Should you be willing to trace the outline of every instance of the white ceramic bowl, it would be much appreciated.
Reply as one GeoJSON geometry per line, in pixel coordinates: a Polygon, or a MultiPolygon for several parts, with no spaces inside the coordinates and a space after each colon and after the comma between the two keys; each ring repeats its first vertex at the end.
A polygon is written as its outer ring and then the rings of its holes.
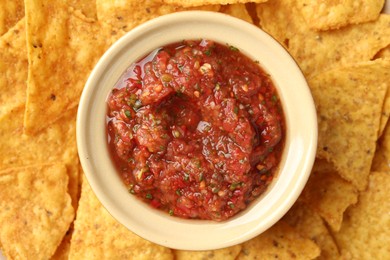
{"type": "Polygon", "coordinates": [[[97,197],[114,218],[138,235],[155,243],[176,249],[203,250],[222,248],[243,242],[265,231],[281,218],[295,202],[307,181],[314,161],[317,142],[317,125],[315,108],[312,97],[306,82],[296,63],[285,50],[271,37],[253,25],[232,17],[219,13],[193,11],[172,14],[157,18],[134,29],[119,40],[105,53],[92,72],[87,82],[80,101],[77,122],[77,140],[80,159],[87,178],[97,197]],[[201,39],[201,38],[213,40],[222,44],[226,43],[238,47],[244,54],[260,62],[260,66],[270,74],[278,91],[284,110],[287,128],[284,152],[281,159],[279,172],[265,193],[251,204],[247,209],[227,221],[219,222],[200,220],[186,220],[171,216],[151,207],[130,194],[122,182],[110,158],[108,150],[105,117],[107,112],[106,101],[108,95],[121,75],[131,64],[158,47],[186,39],[201,39]]]}

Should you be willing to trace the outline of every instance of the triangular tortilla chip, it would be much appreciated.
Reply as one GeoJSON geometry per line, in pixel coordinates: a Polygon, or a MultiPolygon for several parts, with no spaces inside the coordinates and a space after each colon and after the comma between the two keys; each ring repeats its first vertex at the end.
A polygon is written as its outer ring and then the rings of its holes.
{"type": "Polygon", "coordinates": [[[9,169],[0,171],[0,239],[3,251],[8,259],[47,259],[51,257],[60,243],[74,217],[74,211],[71,205],[71,198],[67,192],[68,178],[65,165],[61,164],[54,164],[50,165],[41,165],[9,169]]]}
{"type": "Polygon", "coordinates": [[[239,254],[241,250],[242,246],[240,245],[237,245],[221,249],[205,251],[191,251],[177,250],[173,250],[174,255],[176,260],[196,260],[200,259],[217,260],[223,259],[224,260],[235,260],[239,254]]]}
{"type": "Polygon", "coordinates": [[[321,71],[331,69],[336,65],[364,61],[368,61],[373,58],[378,51],[387,46],[390,42],[390,15],[381,14],[376,21],[355,25],[346,26],[338,30],[320,32],[316,32],[312,30],[303,18],[296,0],[274,0],[266,3],[257,5],[257,11],[260,21],[260,26],[288,49],[289,53],[293,56],[306,76],[318,73],[321,71]]]}
{"type": "Polygon", "coordinates": [[[377,150],[376,150],[372,165],[372,171],[377,171],[390,172],[390,125],[389,122],[386,126],[382,135],[378,142],[377,150]]]}
{"type": "Polygon", "coordinates": [[[0,36],[7,32],[10,28],[14,26],[18,21],[24,17],[24,1],[22,0],[15,0],[11,1],[7,0],[0,0],[0,36]]]}
{"type": "Polygon", "coordinates": [[[114,219],[99,202],[91,189],[85,177],[82,184],[82,191],[76,218],[73,235],[71,240],[70,259],[173,259],[173,255],[170,249],[154,244],[141,238],[134,234],[121,224],[114,219]]]}
{"type": "Polygon", "coordinates": [[[76,122],[76,109],[72,109],[64,114],[63,118],[48,127],[43,131],[36,135],[30,136],[23,134],[23,119],[24,105],[16,108],[0,118],[0,169],[4,169],[10,167],[42,163],[49,163],[62,162],[66,164],[69,176],[69,191],[72,197],[75,208],[77,204],[79,174],[75,127],[76,122]]]}
{"type": "Polygon", "coordinates": [[[74,108],[78,105],[80,95],[91,70],[108,46],[107,42],[109,37],[108,33],[98,23],[84,17],[80,13],[76,12],[63,1],[26,0],[27,38],[29,65],[27,100],[24,125],[26,134],[36,133],[49,125],[63,116],[64,111],[74,108]]]}
{"type": "Polygon", "coordinates": [[[309,239],[303,237],[293,228],[283,221],[279,221],[275,225],[265,232],[258,236],[242,244],[243,247],[241,252],[237,259],[239,260],[250,259],[314,259],[320,255],[320,249],[316,244],[309,239]]]}
{"type": "Polygon", "coordinates": [[[284,217],[283,220],[287,222],[291,226],[295,228],[302,236],[310,239],[314,242],[320,247],[321,251],[321,255],[317,258],[318,260],[323,259],[338,259],[340,256],[337,246],[333,238],[329,232],[321,217],[313,211],[311,210],[301,202],[297,202],[284,217]]]}
{"type": "Polygon", "coordinates": [[[358,193],[352,184],[342,179],[337,173],[331,164],[321,160],[316,160],[312,173],[305,188],[304,189],[300,198],[315,212],[321,216],[329,225],[332,229],[336,231],[340,229],[343,218],[343,215],[346,209],[357,202],[358,193]]]}
{"type": "Polygon", "coordinates": [[[385,0],[335,0],[329,1],[307,0],[297,0],[297,4],[302,7],[301,11],[307,23],[312,29],[321,30],[336,29],[349,24],[356,24],[375,20],[379,16],[385,0]]]}
{"type": "Polygon", "coordinates": [[[379,60],[336,68],[307,79],[312,92],[317,108],[319,131],[317,157],[325,159],[333,164],[340,175],[360,190],[365,189],[367,182],[376,145],[382,108],[387,89],[390,84],[390,60],[379,60]]]}
{"type": "Polygon", "coordinates": [[[26,99],[26,84],[28,63],[27,58],[26,42],[25,19],[21,19],[16,25],[0,38],[0,113],[0,118],[14,109],[24,104],[26,99]]]}
{"type": "Polygon", "coordinates": [[[230,4],[232,5],[228,5],[222,6],[220,12],[230,15],[248,22],[251,23],[253,23],[253,21],[246,8],[245,4],[230,4]]]}
{"type": "Polygon", "coordinates": [[[251,2],[256,3],[262,3],[267,1],[269,0],[164,0],[165,3],[169,4],[178,5],[184,7],[195,7],[207,5],[222,4],[220,5],[235,4],[243,4],[251,2]]]}
{"type": "Polygon", "coordinates": [[[339,232],[334,233],[335,238],[339,246],[342,255],[342,259],[388,259],[390,255],[390,202],[389,196],[390,176],[388,173],[380,172],[373,172],[370,177],[368,189],[360,194],[358,203],[347,211],[345,219],[339,232]]]}

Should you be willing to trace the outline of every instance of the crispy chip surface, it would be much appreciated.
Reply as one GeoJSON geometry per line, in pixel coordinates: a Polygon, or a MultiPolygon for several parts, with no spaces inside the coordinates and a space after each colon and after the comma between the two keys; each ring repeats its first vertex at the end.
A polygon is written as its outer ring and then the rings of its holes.
{"type": "Polygon", "coordinates": [[[131,232],[126,228],[115,220],[98,201],[85,178],[84,177],[82,185],[82,191],[76,218],[71,244],[69,259],[173,259],[173,255],[170,249],[154,244],[139,237],[131,232]]]}
{"type": "Polygon", "coordinates": [[[321,255],[317,259],[338,259],[340,256],[337,246],[329,231],[325,225],[321,217],[301,202],[297,202],[293,207],[286,215],[283,219],[291,226],[295,228],[301,235],[312,240],[314,242],[320,247],[321,251],[321,255]]]}
{"type": "Polygon", "coordinates": [[[307,0],[297,0],[298,6],[301,6],[301,11],[308,25],[312,28],[318,30],[325,30],[338,28],[350,24],[355,24],[375,20],[379,15],[384,4],[385,0],[373,0],[369,1],[363,0],[337,0],[329,1],[307,0]]]}
{"type": "Polygon", "coordinates": [[[242,247],[241,245],[236,245],[230,247],[216,250],[202,251],[191,251],[177,250],[173,250],[174,255],[176,260],[193,260],[204,259],[217,260],[221,259],[228,260],[232,260],[236,259],[239,254],[242,247]]]}
{"type": "Polygon", "coordinates": [[[386,92],[389,85],[390,75],[390,60],[374,60],[376,61],[357,64],[349,66],[339,67],[310,78],[308,80],[316,105],[318,118],[319,130],[318,146],[317,157],[325,159],[333,164],[338,172],[342,177],[355,185],[359,190],[363,190],[366,186],[368,180],[368,176],[375,151],[382,108],[386,92]]]}
{"type": "Polygon", "coordinates": [[[77,204],[79,175],[77,150],[76,143],[75,123],[76,117],[76,108],[65,113],[64,117],[55,123],[49,126],[43,131],[36,135],[30,136],[23,134],[23,118],[24,106],[20,106],[0,118],[0,155],[0,169],[18,166],[41,163],[50,163],[62,162],[66,164],[69,176],[69,191],[72,197],[75,207],[77,204]]]}
{"type": "Polygon", "coordinates": [[[228,5],[222,6],[220,12],[228,14],[237,18],[241,19],[250,23],[253,23],[253,21],[246,8],[245,4],[231,4],[233,5],[228,5]]]}
{"type": "Polygon", "coordinates": [[[269,0],[163,0],[164,2],[168,4],[172,4],[184,7],[194,7],[206,5],[221,4],[221,5],[234,4],[243,4],[251,2],[258,3],[262,3],[267,1],[269,0]]]}
{"type": "Polygon", "coordinates": [[[71,198],[67,192],[68,178],[65,165],[61,164],[53,164],[49,165],[40,165],[16,168],[12,168],[0,171],[0,239],[3,251],[8,259],[49,259],[54,253],[57,247],[61,241],[74,217],[74,211],[71,205],[71,198]]]}
{"type": "Polygon", "coordinates": [[[372,168],[373,171],[381,171],[390,173],[390,128],[388,123],[384,130],[383,134],[378,142],[378,144],[373,161],[372,168]]]}
{"type": "Polygon", "coordinates": [[[316,160],[313,171],[305,188],[302,193],[301,198],[310,208],[324,219],[333,230],[339,230],[343,219],[343,215],[346,209],[357,202],[358,193],[355,187],[350,183],[341,178],[331,164],[321,160],[316,160]]]}
{"type": "Polygon", "coordinates": [[[346,217],[340,231],[334,234],[336,240],[339,246],[344,259],[387,259],[390,254],[390,238],[389,234],[390,222],[390,202],[389,198],[390,176],[388,173],[380,172],[373,172],[370,177],[368,189],[360,194],[359,201],[355,206],[350,208],[346,213],[346,217]]]}
{"type": "Polygon", "coordinates": [[[248,241],[242,244],[243,248],[238,258],[239,260],[246,259],[314,259],[320,255],[320,249],[316,244],[309,239],[302,237],[298,232],[283,221],[278,221],[275,225],[265,232],[255,238],[248,241]]]}
{"type": "Polygon", "coordinates": [[[23,105],[24,105],[26,98],[26,83],[28,63],[27,58],[26,41],[25,20],[21,19],[16,25],[0,38],[0,113],[0,118],[14,109],[23,105]]]}
{"type": "Polygon", "coordinates": [[[29,64],[29,70],[26,108],[24,125],[26,133],[36,133],[63,116],[63,112],[77,106],[81,92],[92,68],[108,46],[106,41],[109,37],[97,22],[91,21],[70,12],[67,4],[62,1],[54,1],[26,0],[27,30],[27,40],[29,64]]]}
{"type": "Polygon", "coordinates": [[[15,0],[11,1],[7,0],[0,0],[0,36],[7,32],[7,31],[15,25],[18,21],[24,17],[24,1],[22,0],[15,0]]]}
{"type": "Polygon", "coordinates": [[[362,24],[346,26],[338,30],[320,32],[312,31],[304,19],[297,4],[296,0],[274,0],[266,3],[257,5],[257,11],[260,21],[260,26],[288,49],[290,53],[296,60],[306,76],[308,76],[330,69],[339,64],[347,64],[355,62],[368,61],[374,57],[377,52],[387,46],[390,42],[390,15],[382,14],[375,21],[362,24]]]}

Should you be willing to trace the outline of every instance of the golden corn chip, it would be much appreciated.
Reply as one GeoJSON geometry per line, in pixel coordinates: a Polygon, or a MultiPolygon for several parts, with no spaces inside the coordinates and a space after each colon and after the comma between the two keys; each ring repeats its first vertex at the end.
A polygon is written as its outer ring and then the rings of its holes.
{"type": "Polygon", "coordinates": [[[390,128],[388,123],[378,143],[377,150],[376,150],[372,165],[372,171],[377,171],[390,172],[390,128]]]}
{"type": "Polygon", "coordinates": [[[321,250],[321,254],[317,259],[338,259],[340,256],[337,246],[335,242],[324,223],[321,217],[313,211],[311,210],[301,202],[297,202],[289,212],[284,216],[283,220],[287,222],[291,226],[297,230],[301,235],[312,240],[314,242],[319,246],[321,250]]]}
{"type": "Polygon", "coordinates": [[[64,111],[74,108],[78,105],[79,98],[87,78],[94,65],[106,49],[108,36],[98,23],[84,17],[76,12],[71,13],[67,4],[62,1],[56,1],[26,0],[27,42],[29,58],[29,70],[26,108],[24,125],[26,133],[36,133],[62,117],[64,111]]]}
{"type": "Polygon", "coordinates": [[[375,56],[374,58],[376,59],[379,58],[385,58],[389,59],[390,57],[390,45],[389,45],[384,48],[378,51],[378,52],[375,56]]]}
{"type": "Polygon", "coordinates": [[[118,34],[114,40],[118,38],[126,32],[130,30],[136,26],[153,18],[157,17],[161,15],[168,14],[177,11],[183,10],[184,9],[177,6],[169,5],[163,5],[158,1],[147,1],[145,2],[134,0],[116,1],[104,0],[97,0],[96,3],[98,20],[110,25],[114,33],[118,34]]]}
{"type": "Polygon", "coordinates": [[[77,204],[79,171],[78,166],[78,160],[76,142],[75,124],[76,116],[76,108],[66,112],[62,118],[54,124],[48,126],[45,130],[34,136],[28,136],[23,134],[23,119],[24,105],[14,109],[5,115],[0,120],[0,155],[0,169],[18,166],[41,163],[51,163],[62,162],[66,164],[70,180],[69,183],[69,191],[75,204],[77,204]]]}
{"type": "Polygon", "coordinates": [[[349,181],[359,190],[365,189],[367,183],[372,161],[375,151],[382,108],[387,89],[390,84],[390,60],[375,60],[375,61],[340,67],[317,75],[308,79],[317,108],[319,132],[317,157],[325,159],[333,164],[340,175],[345,179],[349,181]]]}
{"type": "Polygon", "coordinates": [[[121,224],[116,221],[106,210],[100,203],[95,196],[86,179],[84,177],[82,185],[82,191],[74,227],[74,231],[71,242],[70,254],[69,255],[70,259],[173,259],[173,255],[170,249],[154,244],[141,238],[134,234],[121,224]]]}
{"type": "Polygon", "coordinates": [[[26,98],[26,83],[28,63],[27,58],[25,27],[25,20],[22,19],[11,29],[7,33],[0,37],[0,112],[0,118],[11,111],[11,110],[24,105],[26,98]]]}
{"type": "Polygon", "coordinates": [[[345,219],[339,232],[334,233],[335,240],[339,246],[343,259],[388,259],[390,252],[390,236],[389,232],[390,224],[390,201],[389,197],[390,177],[389,173],[379,172],[374,172],[370,175],[368,189],[360,194],[358,203],[347,211],[345,219]]]}
{"type": "Polygon", "coordinates": [[[213,259],[217,260],[221,259],[226,260],[232,260],[236,259],[240,252],[242,247],[241,245],[236,245],[230,247],[216,250],[202,251],[191,251],[177,250],[173,250],[174,255],[176,260],[189,260],[208,259],[213,260],[213,259]]]}
{"type": "Polygon", "coordinates": [[[309,239],[302,237],[298,232],[283,221],[279,221],[275,225],[265,232],[258,236],[242,244],[242,249],[240,254],[237,259],[239,260],[248,259],[314,259],[320,255],[320,250],[316,244],[309,239]]]}
{"type": "Polygon", "coordinates": [[[377,52],[387,46],[390,42],[390,15],[381,14],[376,21],[360,24],[347,26],[338,30],[319,32],[311,30],[303,18],[297,4],[296,0],[274,0],[266,3],[257,5],[257,11],[260,21],[260,26],[288,49],[290,53],[296,60],[306,76],[318,73],[324,70],[332,69],[336,65],[365,61],[371,60],[377,52]]]}
{"type": "Polygon", "coordinates": [[[373,0],[369,1],[363,0],[337,0],[329,1],[307,0],[297,0],[298,6],[301,6],[301,11],[307,23],[312,29],[321,30],[335,29],[350,24],[355,24],[375,20],[379,15],[385,1],[383,0],[373,0]]]}
{"type": "Polygon", "coordinates": [[[301,198],[311,209],[322,217],[329,225],[335,231],[339,230],[343,219],[343,215],[346,209],[357,202],[358,193],[352,184],[342,179],[333,168],[333,166],[322,160],[317,160],[314,166],[313,172],[307,184],[302,193],[301,198]]]}
{"type": "Polygon", "coordinates": [[[54,253],[61,241],[74,217],[74,212],[69,194],[67,193],[68,179],[66,168],[63,164],[50,164],[46,165],[39,165],[26,167],[12,168],[0,171],[0,239],[3,252],[8,259],[49,259],[54,253]]]}
{"type": "Polygon", "coordinates": [[[234,4],[243,4],[251,2],[256,3],[261,3],[269,1],[267,0],[163,0],[163,3],[176,5],[184,7],[194,7],[206,5],[221,4],[221,5],[234,4]]]}
{"type": "Polygon", "coordinates": [[[24,17],[24,1],[22,0],[15,0],[11,1],[7,0],[0,0],[0,36],[7,32],[10,28],[14,26],[18,21],[24,17]]]}
{"type": "Polygon", "coordinates": [[[249,23],[253,23],[253,21],[246,8],[245,4],[231,4],[233,5],[228,5],[222,6],[220,12],[225,13],[243,20],[249,22],[249,23]]]}
{"type": "Polygon", "coordinates": [[[378,138],[382,135],[389,119],[390,115],[390,89],[388,89],[383,106],[380,120],[380,124],[378,132],[378,138]]]}

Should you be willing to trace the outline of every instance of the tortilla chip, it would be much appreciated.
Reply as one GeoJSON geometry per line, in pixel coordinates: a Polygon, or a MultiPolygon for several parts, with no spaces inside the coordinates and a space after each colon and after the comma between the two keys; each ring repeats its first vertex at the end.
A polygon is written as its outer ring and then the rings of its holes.
{"type": "Polygon", "coordinates": [[[337,246],[333,238],[329,232],[322,219],[318,214],[311,210],[301,202],[297,202],[293,207],[286,215],[283,219],[285,221],[291,226],[295,228],[302,236],[310,239],[320,247],[321,251],[320,257],[315,258],[319,260],[324,259],[338,259],[340,256],[337,246]]]}
{"type": "Polygon", "coordinates": [[[15,0],[11,1],[7,0],[0,0],[0,36],[7,32],[10,28],[14,26],[18,21],[24,17],[24,1],[22,0],[15,0]]]}
{"type": "Polygon", "coordinates": [[[308,25],[303,18],[297,4],[296,0],[274,0],[266,3],[257,5],[257,11],[260,21],[260,26],[288,49],[289,53],[293,56],[307,77],[325,70],[331,69],[337,65],[371,60],[379,50],[387,46],[390,42],[390,15],[383,14],[375,21],[357,25],[346,26],[339,30],[316,32],[310,29],[308,25]]]}
{"type": "Polygon", "coordinates": [[[390,225],[390,201],[389,197],[390,177],[389,173],[377,172],[373,172],[370,177],[368,189],[360,194],[358,203],[347,211],[345,219],[340,231],[334,234],[336,240],[341,252],[343,259],[388,259],[390,252],[390,235],[389,231],[390,225]]]}
{"type": "Polygon", "coordinates": [[[309,239],[303,237],[293,228],[283,221],[279,221],[275,225],[265,232],[258,236],[242,244],[242,249],[240,254],[237,259],[239,260],[246,259],[314,259],[320,255],[320,250],[316,244],[309,239]]]}
{"type": "Polygon", "coordinates": [[[94,0],[82,0],[84,1],[76,0],[67,0],[67,5],[72,7],[77,10],[81,11],[82,14],[86,17],[96,20],[97,18],[96,1],[94,0]]]}
{"type": "Polygon", "coordinates": [[[378,134],[378,138],[382,135],[389,119],[390,115],[390,89],[388,89],[383,106],[380,120],[380,124],[378,134]]]}
{"type": "Polygon", "coordinates": [[[336,231],[340,229],[343,218],[343,215],[346,209],[357,202],[358,193],[352,184],[342,179],[333,168],[333,166],[322,160],[316,160],[313,171],[305,188],[304,189],[300,198],[305,202],[305,204],[322,217],[329,225],[332,229],[336,231]]]}
{"type": "Polygon", "coordinates": [[[191,251],[177,250],[173,250],[174,255],[176,260],[190,260],[207,259],[214,260],[212,259],[219,260],[221,259],[226,260],[232,260],[236,259],[240,252],[242,247],[241,245],[236,245],[230,247],[216,250],[202,251],[191,251]]]}
{"type": "Polygon", "coordinates": [[[267,0],[163,0],[164,3],[176,5],[184,7],[196,7],[206,5],[210,5],[219,4],[223,5],[232,4],[243,4],[251,2],[256,3],[261,3],[269,1],[267,0]]]}
{"type": "Polygon", "coordinates": [[[0,239],[3,251],[8,259],[49,259],[54,253],[57,247],[60,243],[74,217],[74,211],[71,205],[71,198],[67,192],[68,178],[66,171],[66,167],[62,164],[51,164],[7,169],[0,172],[0,239]]]}
{"type": "Polygon", "coordinates": [[[329,1],[307,0],[297,0],[297,4],[301,7],[302,14],[310,28],[318,30],[338,29],[339,28],[349,24],[355,24],[372,21],[378,18],[385,1],[383,0],[372,0],[368,1],[364,0],[337,0],[329,1]]]}
{"type": "Polygon", "coordinates": [[[390,127],[388,123],[384,130],[383,134],[378,142],[377,150],[376,150],[372,165],[372,171],[375,171],[390,172],[390,127]]]}
{"type": "Polygon", "coordinates": [[[26,88],[27,70],[28,66],[26,45],[25,26],[25,20],[21,19],[16,25],[0,38],[0,114],[0,118],[14,109],[24,104],[26,99],[26,88]]]}
{"type": "Polygon", "coordinates": [[[246,8],[245,4],[231,4],[233,5],[228,5],[222,6],[220,12],[230,15],[248,22],[251,23],[253,23],[253,21],[246,8]]]}
{"type": "Polygon", "coordinates": [[[115,220],[98,201],[85,178],[84,177],[82,185],[82,191],[71,243],[70,254],[70,259],[173,259],[173,255],[170,249],[154,244],[137,236],[115,220]]]}
{"type": "Polygon", "coordinates": [[[319,131],[317,157],[325,159],[333,164],[340,175],[345,179],[351,182],[357,189],[362,190],[366,187],[373,157],[374,156],[382,108],[387,89],[390,84],[390,60],[377,60],[368,62],[336,68],[308,79],[317,108],[319,131]]]}
{"type": "Polygon", "coordinates": [[[48,127],[42,132],[34,136],[27,136],[23,134],[23,118],[24,106],[22,105],[0,118],[0,155],[0,169],[18,166],[51,162],[49,163],[64,162],[67,166],[70,180],[69,183],[69,191],[74,202],[77,203],[78,191],[78,159],[76,143],[75,123],[76,117],[76,109],[71,110],[64,114],[63,118],[48,127]]]}
{"type": "Polygon", "coordinates": [[[389,45],[384,48],[378,51],[378,52],[374,57],[374,59],[383,58],[385,58],[390,59],[390,45],[389,45]]]}
{"type": "Polygon", "coordinates": [[[26,133],[30,134],[38,132],[63,116],[64,111],[77,107],[82,90],[92,68],[108,46],[107,42],[108,36],[98,23],[84,18],[76,12],[71,13],[66,2],[59,1],[26,0],[27,38],[29,65],[27,100],[24,125],[26,133]]]}

